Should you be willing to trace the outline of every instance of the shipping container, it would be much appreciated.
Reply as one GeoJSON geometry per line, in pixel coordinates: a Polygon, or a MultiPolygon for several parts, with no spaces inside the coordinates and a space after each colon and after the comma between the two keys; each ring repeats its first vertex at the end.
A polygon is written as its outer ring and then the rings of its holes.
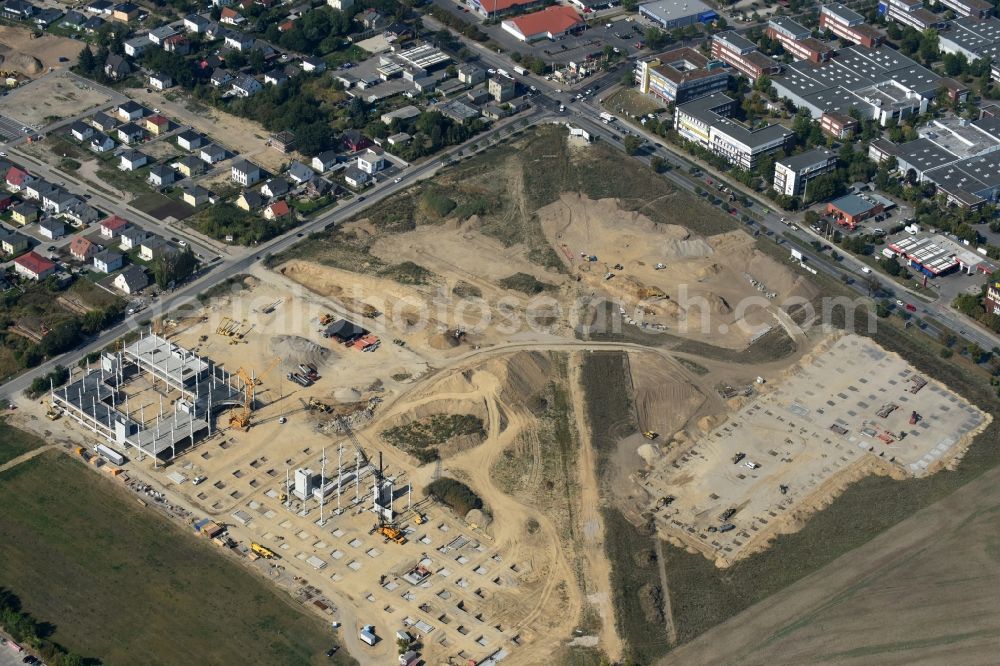
{"type": "Polygon", "coordinates": [[[125,457],[117,452],[104,445],[98,445],[95,447],[97,453],[114,464],[121,466],[125,464],[125,457]]]}

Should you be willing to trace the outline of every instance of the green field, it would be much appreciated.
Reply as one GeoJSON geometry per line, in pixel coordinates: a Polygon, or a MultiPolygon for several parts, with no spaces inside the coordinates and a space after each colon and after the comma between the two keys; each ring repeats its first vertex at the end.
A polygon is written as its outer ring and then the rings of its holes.
{"type": "Polygon", "coordinates": [[[21,455],[44,445],[44,441],[30,434],[10,426],[0,417],[0,465],[21,455]]]}
{"type": "Polygon", "coordinates": [[[61,453],[49,452],[0,474],[0,586],[16,593],[28,613],[53,624],[50,639],[75,652],[108,664],[331,664],[323,653],[333,645],[332,635],[321,620],[308,615],[286,596],[219,554],[216,547],[132,502],[112,480],[101,478],[61,453]]]}

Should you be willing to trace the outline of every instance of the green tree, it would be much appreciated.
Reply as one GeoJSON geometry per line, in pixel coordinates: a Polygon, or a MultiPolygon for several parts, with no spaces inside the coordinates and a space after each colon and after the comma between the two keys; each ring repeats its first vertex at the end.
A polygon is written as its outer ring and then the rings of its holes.
{"type": "Polygon", "coordinates": [[[650,161],[650,166],[654,172],[658,173],[662,172],[665,165],[664,159],[659,156],[653,156],[650,161]]]}
{"type": "Polygon", "coordinates": [[[638,151],[642,144],[642,140],[637,136],[630,134],[623,139],[623,144],[625,151],[628,155],[635,155],[638,151]]]}

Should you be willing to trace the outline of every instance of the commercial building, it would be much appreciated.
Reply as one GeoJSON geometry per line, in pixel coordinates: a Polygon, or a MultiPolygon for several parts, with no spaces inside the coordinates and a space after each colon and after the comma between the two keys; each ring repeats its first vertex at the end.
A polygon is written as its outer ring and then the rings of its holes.
{"type": "Polygon", "coordinates": [[[939,4],[953,11],[957,15],[961,17],[968,17],[980,19],[985,18],[993,14],[994,7],[993,3],[982,0],[938,0],[939,4]]]}
{"type": "Polygon", "coordinates": [[[836,52],[833,48],[812,37],[809,30],[792,20],[784,17],[778,17],[769,21],[766,33],[769,37],[779,42],[787,53],[797,60],[808,60],[815,63],[823,62],[830,59],[836,52]]]}
{"type": "Polygon", "coordinates": [[[793,132],[779,125],[767,125],[751,128],[729,118],[737,105],[737,101],[719,92],[678,106],[675,111],[674,126],[682,137],[722,157],[738,167],[750,170],[754,168],[762,156],[783,150],[792,142],[793,132]]]}
{"type": "Polygon", "coordinates": [[[820,125],[823,132],[832,136],[838,139],[846,139],[851,137],[857,131],[859,124],[856,118],[845,113],[837,111],[829,111],[822,114],[820,120],[820,125]]]}
{"type": "Polygon", "coordinates": [[[947,274],[957,269],[970,275],[978,273],[990,275],[995,271],[995,266],[980,254],[941,235],[910,235],[887,243],[886,247],[894,254],[905,259],[910,267],[930,277],[935,277],[947,274]]]}
{"type": "Polygon", "coordinates": [[[724,91],[728,87],[729,73],[720,62],[713,62],[694,49],[687,47],[683,47],[636,62],[635,73],[636,84],[640,92],[651,95],[665,102],[682,103],[718,92],[724,91]]]}
{"type": "Polygon", "coordinates": [[[837,156],[834,152],[825,148],[819,148],[778,160],[775,165],[773,189],[787,196],[799,196],[808,193],[808,182],[821,175],[832,172],[836,169],[837,156]]]}
{"type": "Polygon", "coordinates": [[[496,18],[510,14],[526,11],[532,8],[541,6],[545,4],[544,0],[467,0],[468,6],[482,18],[496,18]]]}
{"type": "Polygon", "coordinates": [[[988,314],[1000,314],[1000,282],[991,282],[988,286],[984,302],[984,306],[988,314]]]}
{"type": "Polygon", "coordinates": [[[699,0],[658,0],[639,5],[640,14],[664,29],[670,31],[699,23],[708,23],[717,19],[718,15],[712,8],[699,0]]]}
{"type": "Polygon", "coordinates": [[[941,32],[939,36],[939,48],[941,52],[962,55],[970,62],[983,58],[996,62],[1000,59],[1000,19],[990,17],[984,20],[973,18],[964,18],[953,21],[949,30],[941,32]]]}
{"type": "Polygon", "coordinates": [[[945,27],[946,22],[940,16],[925,8],[922,0],[879,0],[877,11],[889,21],[896,22],[913,28],[921,32],[928,29],[945,27]]]}
{"type": "Polygon", "coordinates": [[[821,6],[819,25],[821,31],[827,30],[843,40],[856,43],[868,48],[873,48],[883,43],[883,36],[875,29],[866,23],[863,16],[839,3],[835,3],[821,6]]]}
{"type": "Polygon", "coordinates": [[[844,226],[853,231],[860,222],[879,214],[885,209],[884,203],[869,196],[854,194],[849,194],[827,203],[826,213],[832,216],[839,225],[844,226]]]}
{"type": "Polygon", "coordinates": [[[544,39],[554,40],[585,29],[586,25],[580,15],[572,7],[561,5],[553,5],[543,10],[505,20],[501,24],[503,30],[509,33],[519,40],[525,42],[532,42],[544,39]]]}
{"type": "Polygon", "coordinates": [[[754,43],[733,31],[724,31],[713,36],[711,48],[712,57],[730,65],[753,81],[762,76],[771,76],[781,71],[781,64],[759,51],[754,43]]]}
{"type": "Polygon", "coordinates": [[[813,118],[820,119],[824,113],[837,112],[846,115],[854,108],[862,117],[873,118],[883,127],[892,119],[898,120],[924,112],[939,90],[941,77],[893,49],[883,46],[874,49],[852,46],[840,51],[835,59],[819,64],[801,61],[792,64],[771,80],[778,94],[790,100],[798,107],[808,109],[813,118]]]}

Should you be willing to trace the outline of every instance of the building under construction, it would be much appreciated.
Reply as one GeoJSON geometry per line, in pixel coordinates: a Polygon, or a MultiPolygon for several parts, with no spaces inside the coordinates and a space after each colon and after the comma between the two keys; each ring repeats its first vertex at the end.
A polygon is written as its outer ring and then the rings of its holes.
{"type": "Polygon", "coordinates": [[[168,461],[212,433],[214,418],[222,411],[252,403],[254,396],[254,384],[215,365],[212,361],[176,345],[157,335],[143,332],[138,339],[111,353],[103,353],[97,368],[86,367],[82,376],[63,387],[49,390],[52,406],[104,439],[139,457],[151,455],[168,461]],[[129,384],[144,377],[160,399],[151,404],[145,396],[139,404],[130,404],[129,384]],[[151,418],[147,420],[147,407],[151,418]]]}

